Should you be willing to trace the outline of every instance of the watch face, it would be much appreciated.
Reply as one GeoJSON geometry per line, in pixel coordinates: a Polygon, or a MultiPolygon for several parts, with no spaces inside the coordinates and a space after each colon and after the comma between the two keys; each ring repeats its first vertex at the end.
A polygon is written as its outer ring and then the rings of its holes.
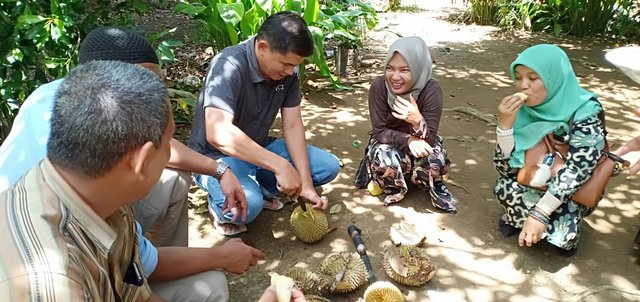
{"type": "Polygon", "coordinates": [[[229,167],[229,165],[223,161],[219,161],[218,164],[218,168],[217,166],[216,172],[214,176],[215,178],[220,179],[224,173],[229,167]]]}

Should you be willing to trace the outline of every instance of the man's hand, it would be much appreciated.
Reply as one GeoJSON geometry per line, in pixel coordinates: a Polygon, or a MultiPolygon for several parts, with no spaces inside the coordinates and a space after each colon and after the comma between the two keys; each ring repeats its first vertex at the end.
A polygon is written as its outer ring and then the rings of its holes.
{"type": "Polygon", "coordinates": [[[398,96],[392,108],[392,115],[396,118],[405,121],[413,125],[412,126],[416,129],[420,127],[420,123],[423,117],[420,111],[414,98],[410,94],[410,98],[411,99],[407,100],[398,96]]]}
{"type": "Polygon", "coordinates": [[[248,208],[245,193],[240,183],[231,170],[227,169],[223,174],[219,182],[222,191],[226,198],[222,208],[222,213],[232,212],[233,214],[232,221],[237,221],[238,217],[242,219],[241,222],[245,222],[248,208]]]}
{"type": "MultiPolygon", "coordinates": [[[[263,294],[260,298],[258,302],[278,302],[277,300],[277,296],[275,288],[272,285],[265,290],[263,294]]],[[[299,289],[295,288],[292,291],[291,298],[290,302],[306,302],[306,299],[304,295],[299,289]]]]}
{"type": "MultiPolygon", "coordinates": [[[[640,149],[640,136],[634,138],[621,147],[617,150],[615,152],[616,155],[621,156],[633,151],[639,151],[640,149]]],[[[640,160],[639,160],[631,166],[629,170],[630,175],[631,174],[637,174],[640,170],[640,160]]]]}
{"type": "Polygon", "coordinates": [[[328,206],[328,202],[326,199],[322,198],[318,195],[313,187],[309,188],[304,188],[301,193],[300,196],[309,201],[312,203],[314,208],[325,210],[328,206]]]}
{"type": "Polygon", "coordinates": [[[420,138],[414,136],[410,136],[408,142],[408,146],[410,151],[415,158],[421,158],[433,153],[433,148],[424,140],[420,138]]]}
{"type": "Polygon", "coordinates": [[[298,172],[288,161],[284,160],[286,164],[281,165],[281,167],[274,172],[277,182],[277,186],[278,190],[288,196],[291,196],[295,198],[299,196],[302,189],[302,183],[301,178],[298,172]]]}
{"type": "Polygon", "coordinates": [[[505,130],[512,129],[517,115],[518,111],[524,103],[519,97],[514,94],[506,97],[501,101],[498,107],[499,121],[498,125],[500,129],[505,130]]]}
{"type": "Polygon", "coordinates": [[[223,259],[222,263],[223,263],[222,269],[228,272],[236,274],[241,274],[247,271],[256,264],[258,260],[262,260],[266,258],[265,253],[246,244],[240,238],[235,238],[227,241],[218,247],[218,255],[223,259]]]}
{"type": "Polygon", "coordinates": [[[528,217],[524,224],[522,229],[519,235],[518,242],[520,246],[524,246],[526,244],[527,247],[531,247],[534,244],[541,240],[545,229],[546,225],[540,221],[532,217],[528,217]]]}

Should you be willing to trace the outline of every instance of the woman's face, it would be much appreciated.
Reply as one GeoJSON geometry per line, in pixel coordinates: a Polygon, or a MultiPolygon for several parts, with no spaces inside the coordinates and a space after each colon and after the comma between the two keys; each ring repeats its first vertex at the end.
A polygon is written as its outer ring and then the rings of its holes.
{"type": "Polygon", "coordinates": [[[523,65],[517,65],[515,68],[515,84],[519,91],[528,95],[528,98],[524,101],[526,105],[530,107],[534,107],[543,103],[547,96],[547,92],[544,83],[541,78],[536,72],[529,68],[523,65]]]}
{"type": "Polygon", "coordinates": [[[409,66],[405,59],[397,52],[393,54],[391,59],[386,67],[385,74],[385,79],[389,85],[391,89],[393,94],[399,95],[407,93],[410,89],[413,82],[409,66]]]}

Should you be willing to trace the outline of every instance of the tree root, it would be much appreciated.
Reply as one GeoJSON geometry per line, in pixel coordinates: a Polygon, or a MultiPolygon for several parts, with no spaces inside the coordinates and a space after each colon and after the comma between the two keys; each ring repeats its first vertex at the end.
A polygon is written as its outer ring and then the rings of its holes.
{"type": "Polygon", "coordinates": [[[459,106],[455,107],[442,109],[445,111],[454,111],[468,115],[474,117],[491,125],[497,125],[497,119],[491,114],[485,113],[478,110],[472,107],[464,106],[459,106]]]}

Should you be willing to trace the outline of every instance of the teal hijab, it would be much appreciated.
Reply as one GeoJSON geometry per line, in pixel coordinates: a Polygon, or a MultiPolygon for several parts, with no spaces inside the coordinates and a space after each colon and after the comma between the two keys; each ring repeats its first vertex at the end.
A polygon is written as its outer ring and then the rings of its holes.
{"type": "Polygon", "coordinates": [[[515,80],[515,69],[517,65],[523,65],[536,72],[544,83],[547,92],[547,96],[543,103],[534,107],[523,105],[518,112],[513,128],[514,129],[515,149],[509,162],[510,166],[516,168],[524,167],[524,153],[542,140],[545,135],[560,130],[569,131],[568,121],[575,112],[574,121],[579,121],[599,113],[601,109],[598,103],[590,100],[597,100],[597,95],[580,87],[568,57],[562,49],[554,45],[540,44],[528,48],[520,54],[510,66],[511,77],[515,80]]]}

